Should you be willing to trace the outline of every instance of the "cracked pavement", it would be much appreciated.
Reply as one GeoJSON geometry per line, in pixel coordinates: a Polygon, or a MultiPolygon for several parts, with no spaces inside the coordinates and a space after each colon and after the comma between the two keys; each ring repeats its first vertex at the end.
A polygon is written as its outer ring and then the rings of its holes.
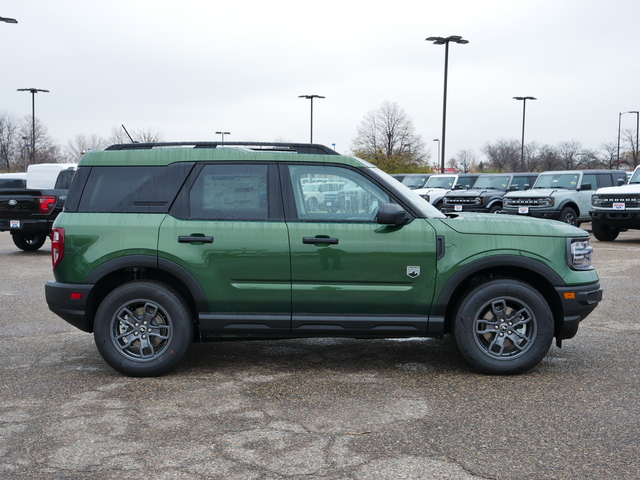
{"type": "Polygon", "coordinates": [[[640,429],[638,360],[640,232],[626,232],[609,244],[592,239],[594,258],[605,292],[604,301],[584,323],[575,338],[565,341],[562,349],[553,346],[545,360],[529,374],[511,377],[494,377],[477,374],[459,357],[451,338],[406,340],[315,339],[194,344],[180,366],[164,377],[135,379],[119,375],[102,361],[89,334],[78,331],[47,310],[43,283],[51,277],[49,241],[38,253],[16,250],[8,234],[0,234],[0,293],[3,308],[0,314],[0,479],[254,479],[267,480],[302,479],[351,480],[431,479],[440,480],[603,479],[638,478],[640,429]]]}

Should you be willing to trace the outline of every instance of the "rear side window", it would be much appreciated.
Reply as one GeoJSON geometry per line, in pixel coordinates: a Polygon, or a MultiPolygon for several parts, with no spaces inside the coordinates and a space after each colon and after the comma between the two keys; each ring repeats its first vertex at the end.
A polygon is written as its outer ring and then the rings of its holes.
{"type": "Polygon", "coordinates": [[[268,165],[218,164],[212,164],[204,166],[191,188],[189,194],[189,219],[218,220],[267,220],[269,216],[268,187],[268,165]]]}
{"type": "MultiPolygon", "coordinates": [[[[192,163],[177,163],[167,166],[137,166],[127,167],[123,166],[93,167],[87,177],[77,211],[81,212],[122,213],[163,213],[167,212],[193,165],[192,163]]],[[[74,181],[73,187],[77,186],[74,181]]]]}

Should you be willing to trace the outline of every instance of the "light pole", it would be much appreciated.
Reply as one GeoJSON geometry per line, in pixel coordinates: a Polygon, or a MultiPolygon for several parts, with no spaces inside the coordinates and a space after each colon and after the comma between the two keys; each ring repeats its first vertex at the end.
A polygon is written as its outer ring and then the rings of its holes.
{"type": "Polygon", "coordinates": [[[230,135],[230,132],[221,131],[217,131],[216,134],[220,134],[221,136],[221,143],[224,143],[224,135],[230,135]]]}
{"type": "MultiPolygon", "coordinates": [[[[438,160],[437,165],[440,165],[440,139],[436,138],[432,140],[435,142],[438,142],[437,153],[438,151],[437,156],[438,160]]],[[[441,173],[443,173],[442,171],[441,173]]]]}
{"type": "Polygon", "coordinates": [[[316,95],[299,95],[298,99],[299,98],[302,98],[309,99],[311,103],[310,125],[310,143],[313,143],[313,102],[314,98],[320,98],[324,99],[325,97],[324,96],[316,95]]]}
{"type": "Polygon", "coordinates": [[[447,92],[448,62],[449,43],[452,42],[460,44],[466,44],[470,42],[464,39],[460,36],[451,36],[447,37],[430,37],[426,38],[426,41],[431,41],[436,45],[445,45],[445,55],[444,78],[443,110],[441,145],[441,159],[440,167],[441,173],[444,173],[445,153],[446,116],[447,92]]]}
{"type": "Polygon", "coordinates": [[[19,23],[18,22],[17,20],[12,18],[0,17],[0,22],[15,24],[19,23]]]}
{"type": "Polygon", "coordinates": [[[27,172],[27,155],[25,155],[25,150],[27,150],[27,152],[30,145],[26,142],[30,139],[26,136],[22,136],[24,137],[21,137],[23,142],[21,150],[21,153],[23,162],[24,172],[27,172]]]}
{"type": "Polygon", "coordinates": [[[17,89],[17,91],[26,91],[32,93],[32,131],[31,154],[31,163],[35,165],[35,153],[36,149],[35,140],[35,94],[39,92],[49,93],[49,90],[32,88],[25,88],[23,89],[17,89]]]}
{"type": "Polygon", "coordinates": [[[620,164],[620,146],[621,124],[621,115],[628,113],[635,113],[637,116],[636,140],[636,150],[639,150],[638,143],[638,129],[640,126],[640,111],[628,111],[626,112],[620,112],[619,115],[618,136],[617,149],[617,167],[619,170],[620,164]]]}
{"type": "Polygon", "coordinates": [[[525,172],[524,163],[524,149],[525,127],[526,103],[527,100],[537,100],[537,98],[529,96],[524,97],[514,97],[512,98],[523,102],[523,117],[522,126],[521,149],[521,171],[525,172]]]}

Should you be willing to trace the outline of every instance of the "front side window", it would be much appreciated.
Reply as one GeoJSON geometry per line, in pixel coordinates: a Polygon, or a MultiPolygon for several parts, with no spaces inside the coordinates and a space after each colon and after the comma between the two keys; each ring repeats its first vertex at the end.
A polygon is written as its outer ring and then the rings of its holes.
{"type": "Polygon", "coordinates": [[[268,216],[268,165],[245,165],[213,164],[204,166],[190,190],[189,195],[189,217],[193,219],[216,220],[266,220],[268,216]]]}
{"type": "Polygon", "coordinates": [[[347,221],[374,221],[378,206],[382,203],[391,201],[389,195],[364,176],[351,169],[325,165],[290,165],[289,170],[295,204],[295,211],[298,219],[306,220],[347,221]]]}

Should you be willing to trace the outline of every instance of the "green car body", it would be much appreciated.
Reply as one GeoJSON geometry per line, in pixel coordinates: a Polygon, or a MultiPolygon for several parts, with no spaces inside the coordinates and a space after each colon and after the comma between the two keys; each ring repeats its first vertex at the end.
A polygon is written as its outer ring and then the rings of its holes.
{"type": "Polygon", "coordinates": [[[535,366],[547,352],[553,336],[558,341],[575,336],[579,322],[596,307],[602,296],[596,271],[590,266],[589,234],[570,225],[544,220],[480,214],[443,215],[411,191],[366,162],[319,147],[316,153],[299,153],[272,148],[173,145],[132,145],[89,153],[81,160],[64,210],[55,222],[52,249],[55,281],[46,284],[46,298],[51,310],[83,331],[94,332],[100,353],[111,366],[128,375],[158,375],[172,368],[192,340],[256,339],[319,336],[376,337],[438,337],[453,332],[461,352],[476,368],[489,373],[519,373],[535,366]],[[341,186],[330,206],[308,206],[302,186],[308,182],[335,181],[341,186]],[[516,327],[505,327],[506,341],[487,330],[515,323],[516,327]],[[473,325],[468,333],[464,318],[468,313],[473,325]]]}

